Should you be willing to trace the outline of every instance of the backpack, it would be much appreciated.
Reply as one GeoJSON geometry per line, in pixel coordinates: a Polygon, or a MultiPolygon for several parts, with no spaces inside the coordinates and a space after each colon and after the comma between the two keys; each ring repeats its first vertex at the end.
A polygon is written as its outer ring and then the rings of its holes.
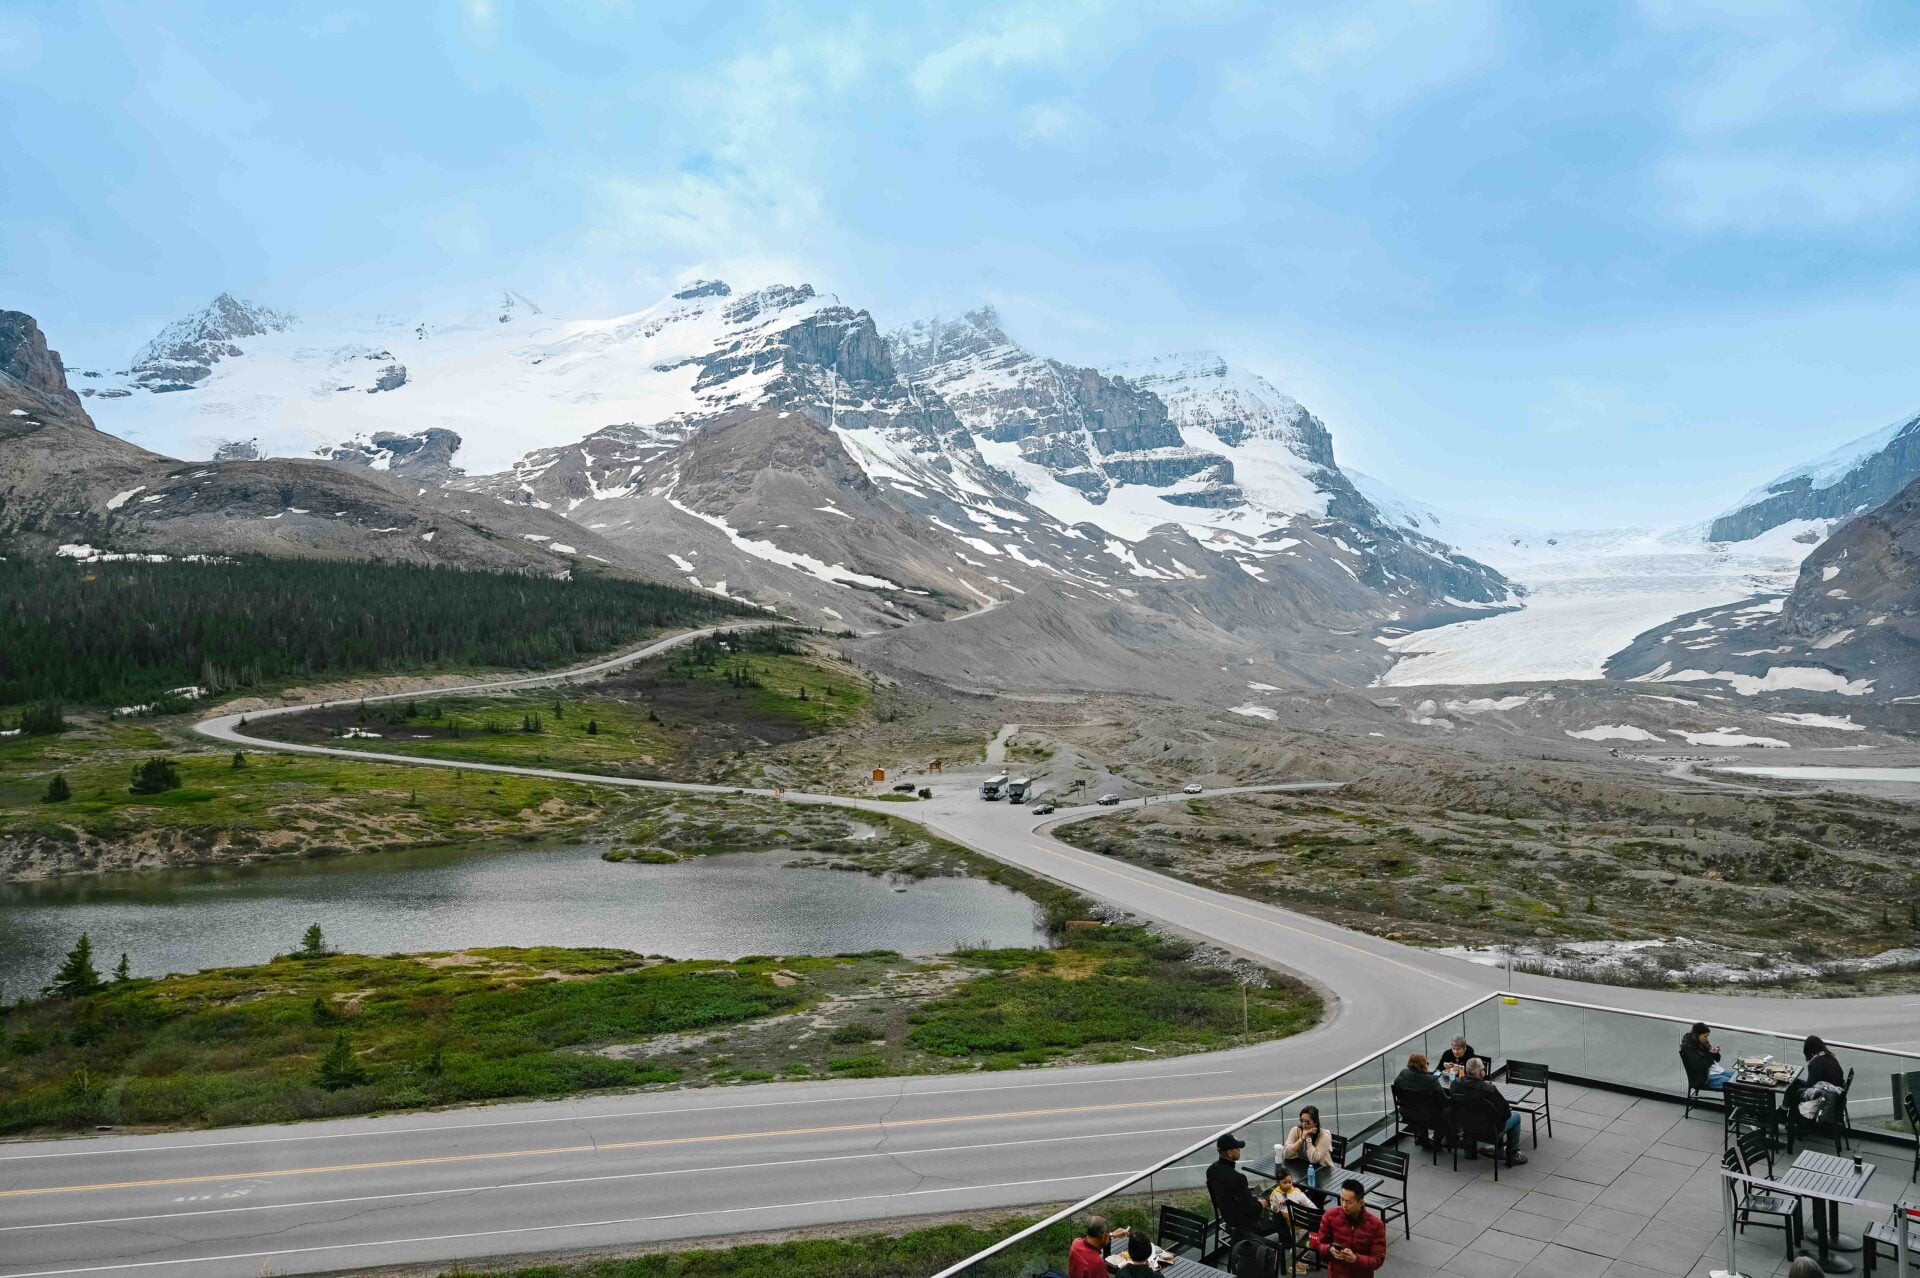
{"type": "Polygon", "coordinates": [[[1280,1247],[1261,1239],[1246,1239],[1235,1245],[1228,1257],[1228,1272],[1236,1278],[1281,1278],[1284,1255],[1280,1247]]]}

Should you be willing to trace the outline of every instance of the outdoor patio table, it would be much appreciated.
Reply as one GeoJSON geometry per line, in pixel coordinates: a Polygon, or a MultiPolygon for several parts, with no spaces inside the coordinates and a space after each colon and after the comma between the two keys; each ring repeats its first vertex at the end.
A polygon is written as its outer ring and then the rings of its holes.
{"type": "MultiPolygon", "coordinates": [[[[1337,1198],[1341,1182],[1349,1178],[1361,1181],[1366,1194],[1371,1195],[1385,1182],[1377,1175],[1336,1167],[1324,1171],[1324,1180],[1314,1187],[1330,1199],[1337,1198]]],[[[1243,1171],[1270,1180],[1278,1180],[1278,1167],[1272,1158],[1261,1161],[1250,1161],[1240,1164],[1243,1171]]],[[[1308,1165],[1304,1160],[1284,1160],[1284,1167],[1293,1177],[1296,1187],[1307,1190],[1306,1173],[1308,1165]]]]}
{"type": "MultiPolygon", "coordinates": [[[[1159,1272],[1169,1278],[1208,1278],[1213,1275],[1223,1275],[1229,1272],[1187,1257],[1176,1256],[1159,1267],[1159,1272]]],[[[1106,1258],[1110,1269],[1116,1269],[1125,1262],[1125,1257],[1111,1255],[1106,1258]]]]}
{"type": "Polygon", "coordinates": [[[1818,1243],[1817,1251],[1802,1250],[1802,1254],[1815,1255],[1824,1271],[1831,1273],[1852,1273],[1854,1266],[1850,1261],[1831,1253],[1838,1251],[1859,1251],[1862,1244],[1858,1238],[1838,1233],[1838,1199],[1858,1197],[1876,1170],[1876,1164],[1864,1162],[1856,1172],[1851,1158],[1804,1150],[1778,1179],[1778,1183],[1816,1201],[1813,1212],[1818,1243]]]}

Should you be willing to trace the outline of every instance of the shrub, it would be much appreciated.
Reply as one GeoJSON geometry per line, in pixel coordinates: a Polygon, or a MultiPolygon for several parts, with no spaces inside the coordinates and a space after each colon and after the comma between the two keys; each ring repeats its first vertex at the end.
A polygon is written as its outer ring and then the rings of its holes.
{"type": "Polygon", "coordinates": [[[71,796],[71,788],[63,774],[55,774],[49,781],[42,797],[42,803],[58,803],[67,801],[71,796]]]}
{"type": "Polygon", "coordinates": [[[163,758],[153,758],[136,765],[133,770],[129,789],[131,793],[138,795],[158,794],[180,788],[181,782],[177,768],[173,761],[163,758]]]}
{"type": "Polygon", "coordinates": [[[314,1077],[315,1085],[329,1091],[336,1091],[370,1082],[371,1076],[354,1055],[347,1033],[343,1030],[337,1034],[332,1046],[322,1059],[314,1077]]]}

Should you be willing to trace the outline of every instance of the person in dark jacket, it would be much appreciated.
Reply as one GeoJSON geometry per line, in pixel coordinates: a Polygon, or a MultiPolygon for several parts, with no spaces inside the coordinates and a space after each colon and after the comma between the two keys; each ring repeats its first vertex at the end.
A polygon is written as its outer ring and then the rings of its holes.
{"type": "MultiPolygon", "coordinates": [[[[1485,1078],[1485,1062],[1476,1057],[1468,1060],[1466,1076],[1454,1084],[1453,1093],[1456,1104],[1466,1098],[1482,1100],[1500,1116],[1504,1125],[1506,1166],[1512,1167],[1524,1164],[1528,1161],[1527,1156],[1519,1152],[1521,1116],[1512,1110],[1511,1105],[1496,1087],[1485,1078]]],[[[1470,1150],[1468,1156],[1475,1157],[1478,1151],[1470,1150]]]]}
{"type": "Polygon", "coordinates": [[[1430,1098],[1431,1111],[1428,1115],[1401,1114],[1402,1123],[1414,1132],[1417,1145],[1424,1150],[1440,1143],[1444,1129],[1437,1125],[1429,1127],[1418,1125],[1422,1119],[1438,1124],[1446,1104],[1446,1090],[1441,1081],[1431,1070],[1427,1059],[1423,1054],[1415,1053],[1407,1058],[1406,1067],[1394,1078],[1392,1086],[1397,1093],[1416,1094],[1423,1098],[1430,1098]]]}
{"type": "Polygon", "coordinates": [[[1268,1234],[1273,1231],[1273,1222],[1244,1175],[1236,1165],[1245,1146],[1244,1140],[1232,1133],[1219,1137],[1216,1142],[1218,1157],[1206,1172],[1206,1184],[1216,1218],[1226,1226],[1230,1239],[1268,1234]]]}
{"type": "Polygon", "coordinates": [[[1461,1034],[1453,1038],[1449,1047],[1441,1052],[1437,1069],[1453,1072],[1464,1071],[1467,1062],[1479,1055],[1461,1034]]]}
{"type": "Polygon", "coordinates": [[[1845,1074],[1837,1059],[1820,1037],[1810,1035],[1804,1040],[1803,1047],[1805,1081],[1808,1085],[1825,1082],[1837,1088],[1845,1088],[1845,1074]]]}
{"type": "Polygon", "coordinates": [[[1156,1278],[1159,1272],[1151,1262],[1154,1250],[1151,1240],[1143,1233],[1131,1234],[1127,1241],[1126,1260],[1112,1269],[1116,1278],[1156,1278]]]}
{"type": "Polygon", "coordinates": [[[1695,1022],[1682,1038],[1679,1051],[1691,1085],[1712,1090],[1722,1090],[1736,1073],[1731,1067],[1721,1064],[1721,1050],[1710,1043],[1710,1028],[1705,1023],[1695,1022]]]}

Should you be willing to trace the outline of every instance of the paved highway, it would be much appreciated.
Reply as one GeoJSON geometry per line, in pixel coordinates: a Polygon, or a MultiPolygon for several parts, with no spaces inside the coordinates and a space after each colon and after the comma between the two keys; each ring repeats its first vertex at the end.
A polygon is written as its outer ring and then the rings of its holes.
{"type": "MultiPolygon", "coordinates": [[[[153,1136],[118,1136],[0,1145],[0,1275],[258,1275],[595,1247],[1080,1197],[1500,986],[1499,974],[1079,851],[1049,836],[1046,828],[1106,809],[1069,810],[1043,820],[1026,809],[982,802],[958,780],[936,784],[935,799],[910,805],[787,794],[789,802],[840,802],[906,817],[987,854],[1302,976],[1329,993],[1329,1016],[1312,1031],[1278,1043],[1172,1060],[988,1075],[802,1083],[502,1105],[445,1112],[153,1136]]],[[[1672,995],[1521,976],[1524,992],[1889,1046],[1920,1047],[1920,997],[1785,1001],[1672,995]]],[[[200,724],[206,736],[254,748],[368,757],[368,752],[274,743],[247,736],[234,715],[200,724]]],[[[643,659],[695,636],[684,634],[576,673],[573,678],[643,659]]],[[[658,788],[669,785],[533,769],[495,768],[588,782],[658,788]]],[[[404,755],[371,756],[421,766],[454,766],[404,755]]],[[[542,676],[488,686],[536,686],[568,676],[542,676]]]]}

